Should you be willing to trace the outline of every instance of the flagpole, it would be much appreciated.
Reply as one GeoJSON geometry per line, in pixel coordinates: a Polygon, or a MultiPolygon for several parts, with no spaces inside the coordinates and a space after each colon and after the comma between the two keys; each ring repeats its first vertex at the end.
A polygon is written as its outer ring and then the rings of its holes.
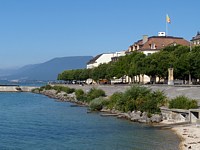
{"type": "Polygon", "coordinates": [[[168,34],[168,26],[167,17],[167,13],[166,16],[166,20],[165,18],[166,26],[166,37],[168,34]]]}
{"type": "Polygon", "coordinates": [[[165,19],[166,25],[166,37],[168,33],[167,32],[167,21],[165,19]]]}

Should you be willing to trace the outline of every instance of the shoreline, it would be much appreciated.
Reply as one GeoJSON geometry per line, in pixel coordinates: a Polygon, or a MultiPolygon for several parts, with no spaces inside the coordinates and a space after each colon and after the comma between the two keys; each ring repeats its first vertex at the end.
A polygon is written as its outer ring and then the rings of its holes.
{"type": "MultiPolygon", "coordinates": [[[[200,128],[196,127],[194,124],[180,125],[173,125],[173,123],[172,122],[168,122],[168,120],[165,120],[159,123],[155,123],[158,125],[157,127],[159,127],[160,124],[162,129],[162,125],[173,132],[174,132],[175,135],[177,135],[180,141],[179,145],[179,149],[182,150],[186,150],[190,149],[195,150],[199,150],[200,148],[200,128]],[[190,132],[192,133],[187,133],[190,132]]],[[[86,107],[89,105],[85,103],[83,103],[75,99],[75,95],[73,94],[69,94],[66,96],[62,96],[65,94],[63,93],[57,93],[54,91],[44,91],[37,94],[42,94],[55,99],[58,101],[65,102],[70,102],[78,106],[83,107],[83,106],[86,107]]],[[[104,117],[109,116],[118,117],[116,118],[121,118],[129,120],[126,115],[128,115],[127,114],[116,111],[108,110],[103,110],[101,111],[100,111],[104,117]]],[[[85,86],[80,86],[76,87],[81,89],[85,86]]],[[[152,123],[151,124],[149,124],[155,127],[156,127],[156,125],[152,123]]]]}
{"type": "Polygon", "coordinates": [[[173,127],[172,130],[173,131],[176,133],[181,140],[181,143],[179,145],[179,149],[182,150],[189,150],[187,149],[195,150],[199,150],[200,148],[200,128],[198,127],[194,124],[192,124],[185,126],[181,126],[173,127]]]}

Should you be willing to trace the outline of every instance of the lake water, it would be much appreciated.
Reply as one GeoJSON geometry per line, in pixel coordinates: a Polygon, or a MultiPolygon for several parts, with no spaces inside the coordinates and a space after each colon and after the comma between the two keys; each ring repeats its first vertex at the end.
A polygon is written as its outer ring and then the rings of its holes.
{"type": "Polygon", "coordinates": [[[0,93],[0,149],[3,150],[43,150],[113,150],[177,150],[180,141],[177,136],[168,130],[160,130],[143,124],[133,123],[125,120],[121,120],[114,117],[102,117],[96,113],[87,113],[87,109],[83,107],[71,107],[71,103],[58,102],[45,96],[31,93],[0,93]]]}

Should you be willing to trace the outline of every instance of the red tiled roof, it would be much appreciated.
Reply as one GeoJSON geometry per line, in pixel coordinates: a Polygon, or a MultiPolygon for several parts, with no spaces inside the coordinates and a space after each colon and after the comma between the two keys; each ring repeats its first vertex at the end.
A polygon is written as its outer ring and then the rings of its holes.
{"type": "Polygon", "coordinates": [[[155,44],[157,50],[163,49],[164,47],[175,44],[179,45],[188,46],[191,44],[186,40],[182,38],[177,37],[159,36],[154,36],[147,39],[149,40],[145,43],[144,44],[141,48],[141,50],[146,50],[151,49],[151,44],[155,44]]]}
{"type": "Polygon", "coordinates": [[[152,50],[159,50],[165,48],[166,46],[175,45],[173,44],[179,45],[188,46],[191,44],[188,41],[183,38],[179,37],[167,36],[151,36],[153,37],[149,37],[146,43],[143,44],[143,40],[140,40],[136,42],[132,45],[131,44],[132,48],[134,45],[140,45],[139,51],[152,50]],[[152,49],[151,46],[153,44],[155,45],[155,49],[152,49]]]}

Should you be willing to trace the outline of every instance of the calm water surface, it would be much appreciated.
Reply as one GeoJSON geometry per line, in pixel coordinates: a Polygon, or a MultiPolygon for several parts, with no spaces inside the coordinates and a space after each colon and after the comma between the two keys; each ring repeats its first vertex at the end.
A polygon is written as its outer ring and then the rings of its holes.
{"type": "Polygon", "coordinates": [[[65,103],[57,102],[54,100],[44,96],[30,93],[0,93],[0,150],[13,150],[39,150],[37,149],[46,150],[119,150],[178,150],[179,139],[173,133],[168,130],[160,130],[144,125],[114,118],[115,117],[102,117],[94,113],[87,114],[87,109],[82,107],[70,107],[71,103],[65,103]]]}

